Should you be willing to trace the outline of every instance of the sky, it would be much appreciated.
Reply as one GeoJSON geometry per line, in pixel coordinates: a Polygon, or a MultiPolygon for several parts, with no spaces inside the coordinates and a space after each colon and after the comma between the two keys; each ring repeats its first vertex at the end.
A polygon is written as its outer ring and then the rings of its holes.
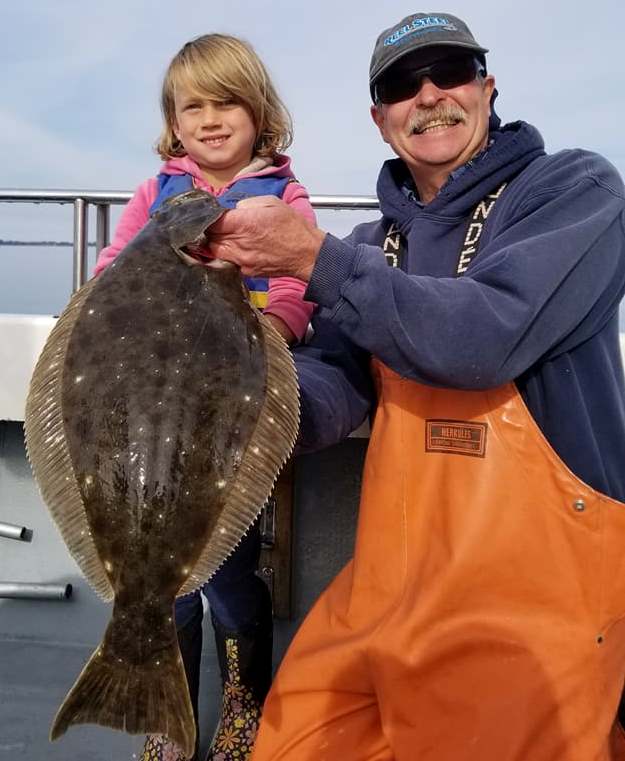
{"type": "MultiPolygon", "coordinates": [[[[259,52],[294,119],[295,139],[290,151],[297,177],[314,194],[373,194],[380,163],[391,155],[369,117],[368,64],[375,39],[381,31],[416,11],[450,12],[466,20],[479,43],[489,48],[488,65],[500,92],[496,109],[504,122],[524,119],[539,127],[550,151],[579,146],[602,153],[625,175],[623,30],[625,26],[625,5],[619,0],[598,0],[591,4],[560,0],[513,2],[507,0],[449,3],[440,8],[392,0],[319,0],[315,3],[279,0],[214,2],[207,0],[107,0],[93,4],[78,0],[0,0],[0,27],[4,32],[0,55],[2,78],[0,106],[0,187],[131,190],[147,177],[157,173],[160,161],[152,149],[160,130],[159,92],[163,73],[170,59],[187,40],[206,32],[225,32],[246,38],[259,52]]],[[[72,239],[70,207],[0,204],[0,238],[51,238],[72,239]]],[[[353,214],[322,213],[320,225],[338,234],[346,233],[356,221],[353,214]]],[[[24,273],[0,246],[0,282],[7,283],[24,273]]],[[[37,268],[58,268],[58,256],[42,252],[37,268]]],[[[8,310],[6,291],[0,290],[0,312],[8,310]]]]}

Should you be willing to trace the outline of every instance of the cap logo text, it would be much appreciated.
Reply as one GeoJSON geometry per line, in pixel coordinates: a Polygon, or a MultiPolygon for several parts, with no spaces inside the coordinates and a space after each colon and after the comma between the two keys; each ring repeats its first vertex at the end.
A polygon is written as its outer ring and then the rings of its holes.
{"type": "Polygon", "coordinates": [[[423,18],[414,18],[411,23],[403,26],[387,37],[384,41],[384,46],[389,46],[394,45],[403,40],[406,36],[419,31],[434,31],[433,27],[444,27],[452,31],[456,31],[456,27],[445,17],[431,16],[423,18]]]}

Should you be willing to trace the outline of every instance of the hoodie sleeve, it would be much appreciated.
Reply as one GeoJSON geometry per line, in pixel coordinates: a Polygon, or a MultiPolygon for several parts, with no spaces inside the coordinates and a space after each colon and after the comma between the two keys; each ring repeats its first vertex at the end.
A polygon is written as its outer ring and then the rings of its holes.
{"type": "Polygon", "coordinates": [[[301,213],[306,219],[314,225],[316,225],[316,216],[310,201],[309,195],[307,189],[300,183],[296,181],[292,181],[287,184],[283,192],[282,200],[294,209],[301,213]]]}
{"type": "Polygon", "coordinates": [[[579,165],[575,172],[560,168],[529,182],[521,202],[506,214],[506,220],[483,247],[467,274],[460,278],[413,276],[387,266],[379,248],[359,242],[358,230],[343,242],[327,234],[307,290],[307,297],[323,306],[333,322],[346,337],[406,377],[433,385],[464,389],[485,389],[513,380],[537,362],[571,349],[594,335],[615,312],[625,289],[624,193],[622,183],[614,167],[597,155],[584,153],[576,159],[579,165]]]}
{"type": "Polygon", "coordinates": [[[300,426],[296,454],[314,451],[339,442],[345,438],[363,422],[373,407],[375,395],[369,369],[370,355],[353,344],[324,313],[325,309],[315,312],[312,322],[314,334],[310,343],[296,347],[293,353],[300,387],[300,426]]]}
{"type": "MultiPolygon", "coordinates": [[[[284,322],[299,341],[303,339],[315,304],[303,299],[307,284],[297,279],[289,277],[270,278],[269,285],[268,300],[264,312],[268,314],[273,314],[284,322]]],[[[283,195],[283,201],[300,213],[315,226],[316,218],[306,188],[298,182],[290,182],[286,185],[283,195]]]]}
{"type": "Polygon", "coordinates": [[[155,178],[150,178],[140,185],[124,209],[117,225],[111,244],[101,250],[98,256],[94,271],[95,277],[107,267],[144,226],[149,219],[149,210],[156,197],[157,191],[157,182],[155,178]]]}

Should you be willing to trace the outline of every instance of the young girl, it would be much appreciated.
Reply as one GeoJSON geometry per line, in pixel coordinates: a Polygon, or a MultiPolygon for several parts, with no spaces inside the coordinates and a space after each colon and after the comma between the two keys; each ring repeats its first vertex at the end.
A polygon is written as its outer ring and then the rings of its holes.
{"type": "MultiPolygon", "coordinates": [[[[314,214],[305,188],[294,179],[289,158],[279,153],[291,143],[290,117],[275,90],[261,61],[248,44],[231,36],[210,33],[188,42],[172,59],[163,82],[161,104],[165,124],[156,149],[165,162],[158,176],[141,184],[122,214],[111,245],[100,252],[95,270],[96,275],[106,267],[143,226],[166,198],[194,187],[211,191],[225,207],[232,208],[242,197],[273,194],[280,197],[314,223],[314,214]]],[[[265,584],[256,576],[260,547],[258,522],[212,579],[201,589],[209,602],[221,672],[223,692],[221,721],[206,759],[244,761],[250,756],[263,702],[271,680],[272,628],[271,600],[265,584]]],[[[303,338],[313,305],[302,300],[305,284],[288,277],[269,280],[245,278],[253,301],[289,343],[303,338]]],[[[199,591],[176,600],[176,621],[178,637],[197,723],[199,672],[202,644],[202,602],[199,591]]],[[[140,761],[187,761],[178,748],[164,736],[148,736],[140,761]]]]}

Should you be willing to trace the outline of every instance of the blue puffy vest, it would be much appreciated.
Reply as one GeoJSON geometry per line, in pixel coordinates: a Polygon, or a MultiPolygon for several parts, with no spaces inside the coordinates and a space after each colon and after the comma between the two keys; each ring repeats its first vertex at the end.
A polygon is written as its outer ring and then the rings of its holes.
{"type": "MultiPolygon", "coordinates": [[[[237,202],[248,197],[264,195],[274,195],[281,198],[286,186],[292,179],[287,177],[262,176],[246,178],[236,181],[223,195],[216,197],[219,204],[225,208],[234,208],[237,202]]],[[[168,197],[193,189],[193,179],[190,174],[176,175],[161,174],[157,175],[158,189],[158,195],[149,210],[151,216],[168,197]]],[[[243,277],[250,294],[250,302],[260,310],[264,309],[267,303],[268,293],[268,278],[261,278],[243,277]]]]}

